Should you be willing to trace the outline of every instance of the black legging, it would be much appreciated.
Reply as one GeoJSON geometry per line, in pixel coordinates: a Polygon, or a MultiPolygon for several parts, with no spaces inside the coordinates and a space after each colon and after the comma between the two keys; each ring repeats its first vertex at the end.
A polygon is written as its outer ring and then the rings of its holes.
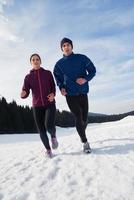
{"type": "Polygon", "coordinates": [[[82,95],[74,96],[66,96],[66,100],[69,107],[72,113],[74,114],[76,126],[77,131],[80,137],[82,142],[87,142],[86,133],[85,135],[85,130],[87,125],[88,109],[88,99],[87,94],[80,94],[82,95]]]}
{"type": "Polygon", "coordinates": [[[41,139],[43,143],[47,150],[51,149],[50,146],[48,137],[46,131],[50,132],[51,138],[55,137],[56,132],[55,123],[55,117],[56,109],[55,104],[52,104],[47,107],[34,107],[33,110],[34,119],[36,124],[37,129],[40,134],[41,139]]]}

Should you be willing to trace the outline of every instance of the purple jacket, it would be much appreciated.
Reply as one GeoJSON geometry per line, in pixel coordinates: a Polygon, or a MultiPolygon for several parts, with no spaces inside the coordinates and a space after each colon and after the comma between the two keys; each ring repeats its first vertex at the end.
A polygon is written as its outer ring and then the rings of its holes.
{"type": "Polygon", "coordinates": [[[47,106],[53,103],[55,103],[55,99],[53,102],[49,102],[47,97],[50,93],[54,93],[55,96],[55,83],[51,72],[40,67],[38,70],[36,70],[32,69],[29,74],[27,74],[24,80],[24,84],[23,85],[22,90],[25,90],[27,94],[22,98],[27,98],[30,92],[30,88],[32,92],[32,101],[33,107],[47,106]]]}

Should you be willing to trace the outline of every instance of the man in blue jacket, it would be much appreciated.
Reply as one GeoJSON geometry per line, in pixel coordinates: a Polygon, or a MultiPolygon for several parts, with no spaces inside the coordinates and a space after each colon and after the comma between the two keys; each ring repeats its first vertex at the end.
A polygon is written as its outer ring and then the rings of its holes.
{"type": "Polygon", "coordinates": [[[63,58],[60,59],[56,64],[54,68],[54,74],[57,84],[58,85],[62,95],[66,97],[66,100],[69,107],[71,111],[74,115],[75,116],[76,128],[79,135],[83,144],[83,151],[86,153],[90,153],[91,149],[88,141],[87,140],[86,134],[85,132],[87,124],[88,112],[88,98],[87,94],[89,91],[89,87],[88,82],[94,77],[96,73],[96,69],[92,62],[91,61],[87,56],[80,54],[74,54],[73,51],[73,44],[71,40],[67,38],[63,38],[61,41],[61,49],[63,53],[63,58]]]}

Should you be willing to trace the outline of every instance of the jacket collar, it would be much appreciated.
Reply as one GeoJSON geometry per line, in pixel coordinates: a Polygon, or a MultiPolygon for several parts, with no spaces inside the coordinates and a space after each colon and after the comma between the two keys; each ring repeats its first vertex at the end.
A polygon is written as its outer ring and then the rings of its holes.
{"type": "Polygon", "coordinates": [[[34,68],[29,71],[31,72],[42,71],[43,70],[44,72],[45,69],[41,67],[38,69],[34,69],[34,68]]]}
{"type": "Polygon", "coordinates": [[[72,56],[73,55],[75,54],[73,52],[69,55],[68,56],[63,54],[63,58],[68,58],[72,56]]]}

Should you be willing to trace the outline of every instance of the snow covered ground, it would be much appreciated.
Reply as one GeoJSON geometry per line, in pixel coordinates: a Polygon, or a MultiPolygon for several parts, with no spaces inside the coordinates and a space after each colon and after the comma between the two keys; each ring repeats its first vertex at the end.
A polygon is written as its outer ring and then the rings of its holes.
{"type": "Polygon", "coordinates": [[[61,128],[57,128],[57,132],[59,140],[59,148],[54,152],[56,156],[52,159],[45,158],[44,149],[38,134],[32,135],[0,135],[0,200],[77,200],[134,200],[134,116],[129,116],[119,121],[99,124],[88,125],[87,130],[87,135],[93,150],[91,154],[86,155],[81,152],[82,145],[74,128],[65,129],[61,128]]]}

